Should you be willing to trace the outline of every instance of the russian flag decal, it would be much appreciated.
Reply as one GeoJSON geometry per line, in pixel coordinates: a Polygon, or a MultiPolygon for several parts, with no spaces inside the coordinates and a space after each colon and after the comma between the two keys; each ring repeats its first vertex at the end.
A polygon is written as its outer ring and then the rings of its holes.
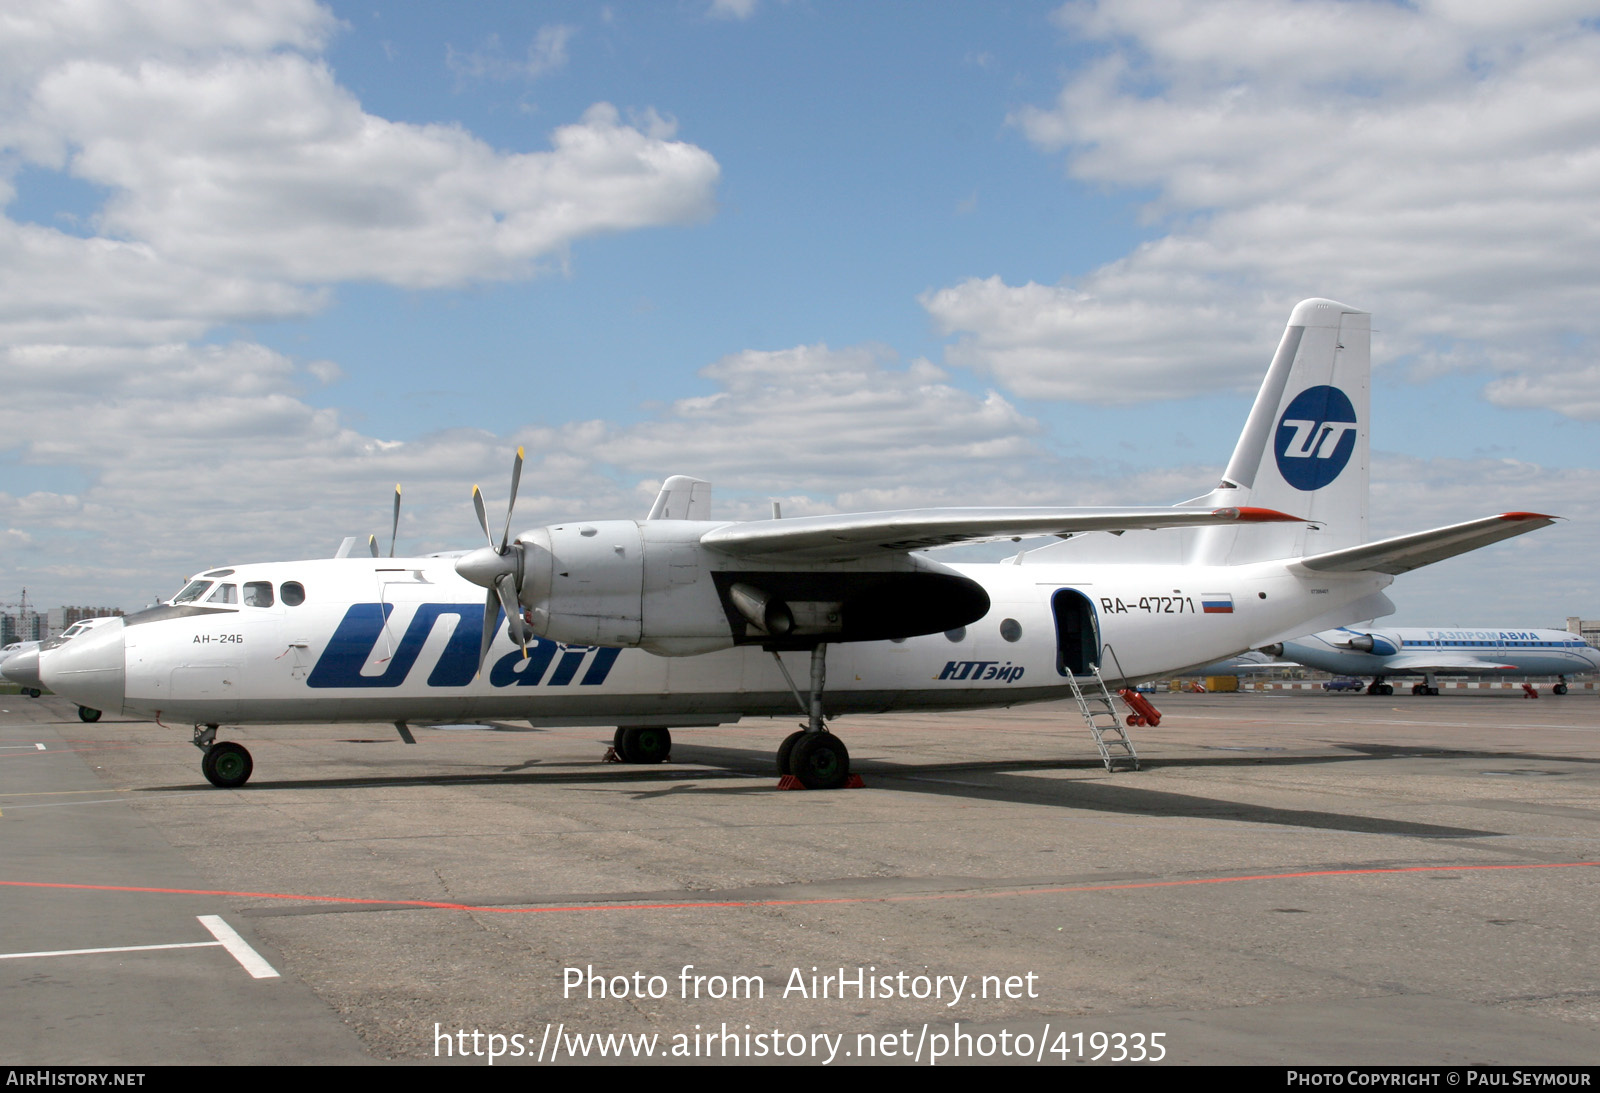
{"type": "Polygon", "coordinates": [[[1231,593],[1202,593],[1202,603],[1203,613],[1233,613],[1233,603],[1231,593]]]}

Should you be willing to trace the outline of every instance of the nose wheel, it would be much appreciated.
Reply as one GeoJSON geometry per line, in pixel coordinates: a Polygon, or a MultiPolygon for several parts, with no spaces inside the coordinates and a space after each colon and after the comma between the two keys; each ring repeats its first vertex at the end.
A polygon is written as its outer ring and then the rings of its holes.
{"type": "Polygon", "coordinates": [[[208,781],[220,788],[236,788],[246,783],[253,772],[253,760],[248,750],[241,745],[231,741],[216,741],[215,736],[219,726],[214,723],[203,726],[195,725],[193,743],[203,751],[201,770],[208,781]]]}
{"type": "Polygon", "coordinates": [[[669,729],[656,727],[617,728],[613,740],[613,750],[621,761],[629,763],[648,764],[660,763],[670,759],[671,745],[671,735],[669,729]]]}

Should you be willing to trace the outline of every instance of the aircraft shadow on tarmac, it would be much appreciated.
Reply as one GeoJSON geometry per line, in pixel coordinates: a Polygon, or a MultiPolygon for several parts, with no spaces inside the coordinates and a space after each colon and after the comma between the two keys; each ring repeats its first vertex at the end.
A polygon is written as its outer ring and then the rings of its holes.
{"type": "MultiPolygon", "coordinates": [[[[1139,785],[1137,773],[1106,779],[1068,781],[1034,776],[1027,772],[1099,768],[1094,759],[1057,759],[906,763],[861,758],[855,768],[870,783],[904,792],[1149,817],[1182,817],[1423,838],[1471,839],[1502,835],[1496,831],[1403,821],[1389,818],[1311,810],[1286,809],[1149,788],[1139,785]],[[961,776],[990,778],[987,784],[955,780],[961,776]]],[[[677,762],[717,769],[621,766],[580,770],[528,769],[532,761],[492,772],[463,766],[450,773],[338,777],[285,781],[256,781],[236,792],[251,793],[328,788],[469,785],[585,786],[625,793],[634,801],[665,796],[747,795],[771,793],[776,779],[768,753],[729,748],[675,744],[677,762]],[[725,779],[741,779],[739,784],[715,784],[725,779]]],[[[1144,761],[1145,769],[1293,766],[1419,758],[1593,764],[1600,760],[1519,753],[1349,743],[1341,755],[1235,755],[1144,761]]],[[[148,793],[192,789],[192,785],[143,786],[148,793]]]]}

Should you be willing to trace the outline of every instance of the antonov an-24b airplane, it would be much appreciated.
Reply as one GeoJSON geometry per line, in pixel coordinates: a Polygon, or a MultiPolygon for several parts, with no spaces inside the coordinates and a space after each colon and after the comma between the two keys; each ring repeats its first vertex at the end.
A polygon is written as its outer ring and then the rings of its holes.
{"type": "Polygon", "coordinates": [[[1322,298],[1296,305],[1225,473],[1213,491],[1176,507],[930,509],[738,522],[711,519],[709,484],[683,476],[669,477],[645,520],[573,520],[509,536],[522,453],[514,470],[504,534],[494,541],[479,491],[473,496],[488,545],[463,555],[399,559],[359,557],[229,566],[200,573],[174,599],[8,666],[87,707],[193,725],[205,775],[221,787],[244,784],[253,761],[238,743],[215,740],[219,724],[390,719],[408,740],[407,723],[514,717],[539,725],[612,725],[624,761],[659,762],[670,748],[669,729],[802,712],[807,722],[779,748],[779,770],[814,788],[844,785],[850,757],[823,718],[856,713],[976,709],[1075,696],[1093,728],[1086,692],[1117,720],[1105,685],[1120,686],[1394,610],[1383,591],[1396,574],[1550,524],[1552,517],[1516,511],[1367,544],[1369,314],[1322,298]],[[994,564],[943,564],[923,552],[942,545],[1037,535],[1067,539],[994,564]],[[1166,553],[1165,561],[1137,562],[1139,540],[1166,553]]]}

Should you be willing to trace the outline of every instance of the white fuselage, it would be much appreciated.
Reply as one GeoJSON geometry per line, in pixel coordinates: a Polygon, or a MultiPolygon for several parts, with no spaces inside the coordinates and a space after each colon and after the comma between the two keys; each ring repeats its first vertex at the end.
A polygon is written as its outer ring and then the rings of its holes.
{"type": "Polygon", "coordinates": [[[1600,652],[1569,631],[1548,629],[1428,628],[1355,629],[1326,631],[1284,643],[1284,659],[1336,674],[1356,676],[1569,676],[1600,671],[1600,652]],[[1370,641],[1371,651],[1349,648],[1352,639],[1370,641]]]}
{"type": "MultiPolygon", "coordinates": [[[[452,558],[315,560],[238,566],[213,582],[237,586],[220,603],[203,597],[136,614],[51,652],[40,665],[47,685],[87,706],[182,723],[518,718],[539,724],[688,725],[797,713],[802,708],[771,653],[750,645],[695,656],[665,657],[647,651],[536,641],[527,656],[508,639],[503,619],[480,675],[477,669],[483,614],[482,590],[457,576],[452,558]],[[300,603],[284,603],[290,583],[305,594],[300,603]]],[[[892,641],[841,643],[828,646],[825,706],[828,714],[1003,706],[1064,696],[1071,658],[1083,655],[1082,621],[1089,618],[1091,653],[1110,682],[1138,680],[1227,657],[1358,602],[1390,583],[1382,574],[1298,576],[1286,562],[1211,567],[1053,562],[950,567],[981,583],[992,601],[988,615],[961,630],[892,641]]],[[[781,654],[801,692],[807,687],[808,653],[781,654]]]]}

